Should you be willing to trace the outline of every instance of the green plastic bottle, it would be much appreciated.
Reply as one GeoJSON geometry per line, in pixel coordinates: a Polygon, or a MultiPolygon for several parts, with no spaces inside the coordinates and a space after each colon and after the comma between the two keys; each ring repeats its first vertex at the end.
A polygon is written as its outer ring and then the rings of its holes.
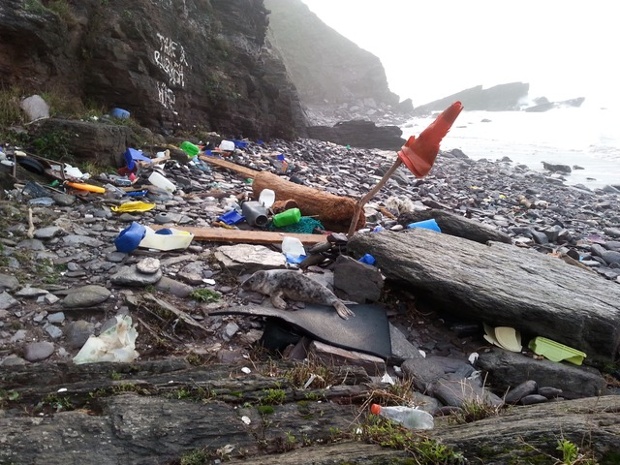
{"type": "Polygon", "coordinates": [[[274,226],[279,227],[283,227],[298,223],[301,218],[301,213],[299,208],[292,208],[273,216],[272,220],[274,226]]]}
{"type": "Polygon", "coordinates": [[[185,141],[180,144],[180,148],[191,158],[195,157],[200,151],[199,147],[196,145],[188,141],[185,141]]]}

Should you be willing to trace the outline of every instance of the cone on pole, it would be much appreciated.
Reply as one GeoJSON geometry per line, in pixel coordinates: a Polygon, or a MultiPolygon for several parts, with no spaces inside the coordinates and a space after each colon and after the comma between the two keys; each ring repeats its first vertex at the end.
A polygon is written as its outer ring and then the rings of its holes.
{"type": "Polygon", "coordinates": [[[363,207],[385,184],[390,177],[403,162],[416,177],[422,177],[428,174],[434,163],[439,150],[440,142],[447,133],[463,108],[461,102],[457,101],[441,113],[418,137],[411,136],[398,153],[398,157],[394,163],[383,176],[379,182],[363,197],[358,201],[347,236],[351,237],[355,231],[362,214],[363,207]]]}
{"type": "Polygon", "coordinates": [[[463,108],[461,102],[457,101],[445,110],[417,137],[411,136],[398,153],[399,158],[415,176],[419,178],[427,175],[432,167],[439,151],[440,142],[446,135],[463,108]]]}

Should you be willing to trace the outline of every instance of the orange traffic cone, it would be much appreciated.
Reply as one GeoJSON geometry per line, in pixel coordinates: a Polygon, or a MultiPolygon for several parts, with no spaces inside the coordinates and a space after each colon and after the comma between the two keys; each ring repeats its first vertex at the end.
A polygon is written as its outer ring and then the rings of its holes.
{"type": "Polygon", "coordinates": [[[348,233],[349,237],[354,233],[364,205],[383,187],[389,178],[403,162],[416,177],[422,177],[428,174],[434,163],[439,150],[440,143],[447,133],[463,108],[461,102],[457,101],[441,113],[418,137],[411,136],[398,153],[398,158],[393,165],[384,175],[374,188],[358,201],[348,233]]]}
{"type": "Polygon", "coordinates": [[[441,141],[445,136],[460,113],[464,106],[458,100],[445,110],[420,134],[418,138],[412,135],[398,153],[399,158],[416,177],[422,177],[428,174],[434,163],[439,150],[439,146],[441,141]]]}

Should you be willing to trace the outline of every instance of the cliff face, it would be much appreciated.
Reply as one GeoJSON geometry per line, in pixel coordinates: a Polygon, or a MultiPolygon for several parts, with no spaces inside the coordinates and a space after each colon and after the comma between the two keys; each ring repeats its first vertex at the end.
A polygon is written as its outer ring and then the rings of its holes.
{"type": "Polygon", "coordinates": [[[129,110],[134,118],[143,125],[163,133],[179,129],[191,130],[198,127],[227,135],[260,138],[278,137],[291,138],[304,133],[304,120],[295,90],[280,59],[265,44],[268,21],[263,1],[254,0],[91,0],[1,0],[0,5],[0,88],[18,87],[25,93],[53,92],[110,108],[116,106],[129,110]]]}
{"type": "Polygon", "coordinates": [[[366,113],[370,116],[378,110],[392,109],[396,111],[400,97],[389,90],[384,68],[378,57],[362,49],[326,25],[300,0],[265,0],[265,5],[270,11],[268,36],[274,47],[280,51],[291,78],[297,88],[302,104],[307,108],[328,106],[335,109],[341,106],[350,108],[357,107],[357,113],[366,113]]]}

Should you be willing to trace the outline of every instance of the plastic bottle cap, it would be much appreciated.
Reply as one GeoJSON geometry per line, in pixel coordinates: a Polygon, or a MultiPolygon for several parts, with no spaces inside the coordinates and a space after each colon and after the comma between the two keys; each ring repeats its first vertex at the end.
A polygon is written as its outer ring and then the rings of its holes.
{"type": "Polygon", "coordinates": [[[381,406],[378,404],[372,404],[370,409],[371,413],[375,415],[379,415],[381,410],[381,406]]]}

